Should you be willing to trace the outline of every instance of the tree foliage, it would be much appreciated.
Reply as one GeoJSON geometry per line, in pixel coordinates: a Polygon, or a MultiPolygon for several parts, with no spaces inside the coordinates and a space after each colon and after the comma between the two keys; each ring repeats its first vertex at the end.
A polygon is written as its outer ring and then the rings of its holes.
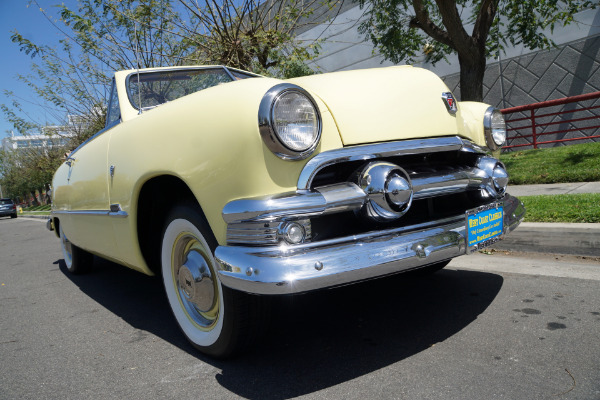
{"type": "MultiPolygon", "coordinates": [[[[102,126],[111,78],[114,71],[137,68],[201,64],[223,64],[259,73],[283,77],[289,77],[312,73],[304,62],[318,55],[318,43],[302,43],[294,39],[293,32],[309,23],[314,13],[325,13],[335,6],[338,0],[204,0],[181,0],[174,2],[163,0],[78,0],[78,9],[71,9],[63,4],[56,5],[60,19],[56,19],[35,0],[30,0],[62,34],[58,48],[33,42],[15,30],[10,39],[35,60],[29,73],[16,76],[36,94],[37,105],[48,113],[56,125],[63,125],[70,114],[86,119],[86,126],[102,126]]],[[[4,92],[13,100],[11,105],[0,105],[6,117],[20,133],[38,130],[48,121],[35,121],[22,107],[24,99],[13,92],[4,92]]],[[[83,134],[77,141],[86,140],[83,134]]]]}
{"type": "Polygon", "coordinates": [[[556,26],[562,26],[572,22],[574,14],[588,7],[597,7],[597,2],[585,0],[543,0],[535,1],[507,0],[503,1],[495,0],[470,1],[465,0],[359,0],[360,5],[367,8],[366,19],[360,26],[359,31],[366,34],[385,58],[395,63],[399,63],[403,61],[412,62],[424,53],[427,61],[435,64],[450,54],[458,54],[461,72],[461,100],[470,100],[481,101],[483,97],[483,78],[487,57],[496,56],[508,46],[522,45],[531,50],[550,48],[556,44],[543,32],[548,29],[552,32],[556,26]]]}
{"type": "Polygon", "coordinates": [[[62,162],[62,152],[63,148],[60,146],[43,147],[19,149],[16,151],[8,151],[0,150],[0,184],[2,185],[3,195],[21,201],[28,201],[31,197],[35,198],[36,191],[39,193],[47,192],[54,172],[62,162]]]}
{"type": "Polygon", "coordinates": [[[16,76],[36,97],[31,101],[17,93],[5,91],[12,103],[0,105],[5,117],[21,134],[46,134],[69,139],[68,144],[62,148],[55,146],[42,152],[20,151],[2,156],[2,184],[16,193],[35,190],[50,182],[52,173],[66,150],[72,150],[104,126],[107,104],[113,71],[151,67],[203,64],[223,64],[263,74],[282,77],[292,77],[313,73],[304,62],[318,55],[318,43],[302,43],[295,40],[292,32],[310,23],[311,17],[327,12],[336,4],[338,0],[203,0],[180,0],[176,2],[165,0],[78,0],[76,9],[63,4],[56,4],[56,14],[41,7],[37,0],[30,0],[30,4],[40,10],[60,33],[61,39],[57,46],[33,42],[17,31],[13,31],[11,38],[21,51],[33,58],[31,71],[16,76]],[[42,110],[45,120],[40,120],[26,110],[32,109],[30,103],[42,110]],[[31,168],[31,173],[17,174],[19,168],[31,168]],[[47,174],[38,173],[42,167],[50,168],[47,174]]]}
{"type": "Polygon", "coordinates": [[[60,163],[65,152],[73,149],[104,127],[107,103],[113,70],[157,66],[178,60],[181,53],[180,40],[168,32],[170,26],[168,3],[162,9],[157,1],[136,2],[127,0],[117,1],[82,0],[78,2],[78,10],[72,10],[63,4],[57,5],[59,20],[33,0],[29,2],[40,10],[62,35],[57,47],[32,41],[14,30],[10,38],[22,51],[33,59],[29,73],[18,74],[16,78],[34,95],[34,100],[29,100],[17,93],[5,91],[6,96],[12,99],[11,104],[0,105],[5,117],[19,133],[26,135],[47,135],[50,142],[55,141],[54,145],[47,147],[20,149],[2,155],[2,184],[12,193],[19,195],[41,190],[51,182],[53,172],[60,163]],[[44,111],[34,114],[27,111],[33,108],[44,111]],[[126,16],[126,12],[135,15],[136,21],[126,16]],[[42,115],[43,120],[39,120],[35,115],[42,115]]]}
{"type": "Polygon", "coordinates": [[[207,0],[200,2],[193,0],[179,0],[185,12],[185,20],[190,20],[189,24],[178,25],[185,42],[194,50],[193,54],[200,62],[222,64],[262,74],[288,78],[314,73],[304,63],[318,55],[319,42],[304,43],[296,40],[294,32],[311,24],[311,20],[322,22],[322,16],[341,2],[336,0],[223,0],[219,1],[207,0]]]}

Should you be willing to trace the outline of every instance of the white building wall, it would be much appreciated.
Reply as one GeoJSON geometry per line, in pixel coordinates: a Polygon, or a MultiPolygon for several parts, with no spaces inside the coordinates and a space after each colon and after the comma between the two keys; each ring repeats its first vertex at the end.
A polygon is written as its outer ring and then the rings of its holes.
{"type": "MultiPolygon", "coordinates": [[[[340,14],[332,21],[320,25],[299,35],[297,39],[311,43],[317,40],[321,40],[321,49],[319,57],[310,64],[313,69],[320,72],[330,72],[353,69],[366,68],[373,68],[394,65],[392,62],[386,61],[375,51],[370,41],[358,32],[358,27],[363,19],[364,11],[357,6],[340,14]]],[[[557,27],[552,34],[549,30],[545,32],[558,46],[600,34],[600,9],[595,10],[585,10],[575,15],[575,22],[566,27],[557,27]]],[[[430,70],[442,77],[460,72],[457,55],[448,56],[448,61],[440,61],[434,66],[423,61],[413,64],[430,70]]],[[[501,54],[501,59],[507,59],[523,56],[532,53],[521,45],[507,49],[506,54],[501,54]]],[[[498,60],[490,59],[487,64],[495,62],[498,60]]],[[[471,28],[467,26],[467,31],[471,28]]]]}
{"type": "Polygon", "coordinates": [[[65,135],[41,135],[10,136],[2,139],[2,149],[5,151],[14,151],[20,149],[49,148],[56,146],[65,146],[69,137],[65,135]]]}
{"type": "MultiPolygon", "coordinates": [[[[506,54],[501,54],[499,59],[488,59],[484,83],[484,102],[499,108],[505,108],[600,91],[600,10],[584,10],[575,15],[575,22],[568,26],[556,28],[553,32],[545,32],[556,44],[557,48],[533,51],[526,49],[521,45],[506,49],[506,54]]],[[[317,39],[322,40],[322,49],[319,56],[309,65],[318,72],[330,72],[363,68],[373,68],[394,65],[374,52],[373,45],[358,32],[358,27],[365,13],[357,6],[341,14],[332,22],[318,26],[298,36],[301,40],[313,41],[317,39]]],[[[447,61],[441,61],[434,66],[424,61],[424,57],[413,65],[431,70],[441,77],[460,101],[460,69],[457,56],[449,56],[447,61]]],[[[597,135],[600,130],[594,131],[588,130],[576,130],[566,133],[544,136],[545,140],[562,139],[597,135]]],[[[581,122],[576,126],[572,124],[560,124],[560,130],[592,126],[596,121],[581,122]]],[[[595,109],[572,118],[589,117],[600,114],[600,109],[595,109]]],[[[600,99],[588,101],[581,105],[587,107],[600,105],[600,99]]]]}

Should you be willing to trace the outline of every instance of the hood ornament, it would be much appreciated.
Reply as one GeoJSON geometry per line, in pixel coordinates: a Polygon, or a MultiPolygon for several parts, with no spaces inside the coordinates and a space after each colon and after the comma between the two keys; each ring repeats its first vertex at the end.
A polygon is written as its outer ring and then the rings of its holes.
{"type": "Polygon", "coordinates": [[[442,100],[443,100],[448,112],[451,114],[455,114],[457,111],[457,103],[451,92],[443,92],[442,95],[442,100]]]}

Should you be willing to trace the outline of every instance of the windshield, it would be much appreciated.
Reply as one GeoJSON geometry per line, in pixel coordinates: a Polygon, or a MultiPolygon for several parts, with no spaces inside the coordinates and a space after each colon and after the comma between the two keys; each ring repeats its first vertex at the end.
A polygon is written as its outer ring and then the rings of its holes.
{"type": "Polygon", "coordinates": [[[12,205],[13,203],[11,199],[0,199],[0,205],[12,205]]]}
{"type": "Polygon", "coordinates": [[[138,79],[138,74],[134,73],[129,76],[127,82],[129,99],[134,107],[138,109],[141,108],[151,108],[201,90],[227,82],[231,82],[233,79],[224,68],[213,68],[209,69],[192,69],[161,71],[145,73],[140,73],[138,79]]]}

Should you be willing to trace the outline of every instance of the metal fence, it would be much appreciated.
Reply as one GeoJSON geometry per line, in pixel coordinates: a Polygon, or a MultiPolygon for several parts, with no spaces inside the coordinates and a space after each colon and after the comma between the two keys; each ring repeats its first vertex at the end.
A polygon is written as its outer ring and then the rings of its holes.
{"type": "Polygon", "coordinates": [[[571,142],[581,140],[593,140],[600,139],[600,92],[586,94],[509,108],[502,110],[507,124],[507,145],[502,149],[508,149],[531,146],[535,149],[542,145],[554,145],[558,143],[571,142]]]}

